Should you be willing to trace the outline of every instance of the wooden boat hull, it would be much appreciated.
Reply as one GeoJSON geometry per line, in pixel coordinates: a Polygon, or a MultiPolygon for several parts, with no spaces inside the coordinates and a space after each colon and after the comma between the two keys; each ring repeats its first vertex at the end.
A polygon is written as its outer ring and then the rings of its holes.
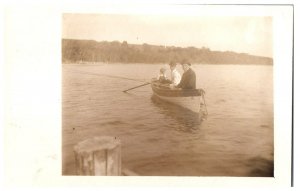
{"type": "Polygon", "coordinates": [[[200,111],[202,110],[201,105],[203,105],[203,101],[201,91],[198,89],[191,90],[171,89],[166,85],[162,84],[155,80],[154,79],[151,83],[151,87],[155,96],[156,96],[162,100],[179,106],[189,110],[193,112],[199,113],[203,113],[200,111]]]}

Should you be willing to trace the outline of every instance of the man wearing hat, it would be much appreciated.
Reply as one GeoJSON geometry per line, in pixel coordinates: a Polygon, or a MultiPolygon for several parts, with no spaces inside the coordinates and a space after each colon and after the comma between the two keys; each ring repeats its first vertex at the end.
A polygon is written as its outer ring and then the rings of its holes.
{"type": "Polygon", "coordinates": [[[182,67],[184,71],[184,72],[181,79],[180,83],[176,86],[177,88],[188,89],[196,89],[196,75],[194,71],[190,68],[191,66],[190,62],[186,60],[183,60],[181,63],[182,67]]]}
{"type": "Polygon", "coordinates": [[[171,84],[175,86],[176,86],[180,83],[181,79],[181,75],[180,74],[177,70],[176,67],[176,63],[172,61],[169,63],[169,64],[171,72],[171,84]]]}

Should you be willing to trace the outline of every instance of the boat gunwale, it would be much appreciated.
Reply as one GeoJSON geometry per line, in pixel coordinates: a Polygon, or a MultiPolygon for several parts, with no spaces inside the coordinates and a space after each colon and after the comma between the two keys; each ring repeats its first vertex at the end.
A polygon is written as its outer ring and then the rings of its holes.
{"type": "Polygon", "coordinates": [[[151,85],[151,87],[154,93],[155,93],[158,95],[168,97],[197,97],[202,96],[201,89],[176,89],[178,88],[172,89],[164,85],[157,80],[152,80],[151,85]]]}

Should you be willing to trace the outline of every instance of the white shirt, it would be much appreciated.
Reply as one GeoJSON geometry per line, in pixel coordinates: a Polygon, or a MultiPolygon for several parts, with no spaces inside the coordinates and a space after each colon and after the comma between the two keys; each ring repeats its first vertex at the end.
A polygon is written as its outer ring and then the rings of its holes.
{"type": "Polygon", "coordinates": [[[176,68],[172,71],[171,72],[171,78],[172,84],[176,85],[175,86],[179,84],[181,80],[181,75],[180,74],[176,69],[176,68]]]}

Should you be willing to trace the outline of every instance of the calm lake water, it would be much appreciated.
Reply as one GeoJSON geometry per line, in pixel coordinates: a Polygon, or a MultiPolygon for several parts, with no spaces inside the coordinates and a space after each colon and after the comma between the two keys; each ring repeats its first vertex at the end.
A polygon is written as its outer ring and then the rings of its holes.
{"type": "MultiPolygon", "coordinates": [[[[208,111],[208,118],[202,122],[192,113],[172,105],[160,101],[155,98],[149,85],[125,93],[121,91],[142,84],[140,82],[118,78],[114,76],[150,81],[150,79],[157,76],[160,68],[165,65],[139,64],[123,64],[73,65],[62,65],[63,81],[62,86],[63,96],[62,150],[63,154],[62,175],[75,175],[75,165],[73,148],[76,143],[95,136],[111,136],[118,137],[122,143],[122,166],[143,176],[155,175],[160,176],[273,176],[273,152],[274,148],[273,135],[273,67],[264,65],[192,65],[197,77],[197,88],[203,88],[206,92],[205,98],[208,111]]],[[[182,74],[182,70],[178,65],[178,69],[182,74]]]]}

